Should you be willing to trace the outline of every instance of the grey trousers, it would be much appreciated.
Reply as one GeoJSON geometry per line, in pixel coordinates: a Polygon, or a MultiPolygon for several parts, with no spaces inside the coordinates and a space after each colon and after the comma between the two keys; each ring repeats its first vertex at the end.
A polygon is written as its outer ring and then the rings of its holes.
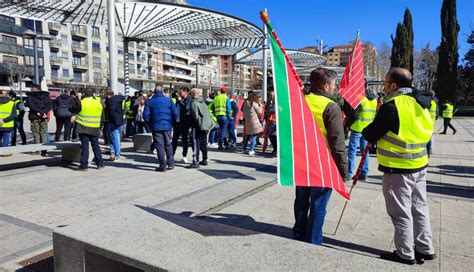
{"type": "Polygon", "coordinates": [[[415,173],[405,174],[392,174],[384,173],[382,181],[387,213],[391,218],[394,228],[394,241],[397,255],[404,259],[414,259],[414,253],[413,244],[419,253],[426,254],[434,254],[435,252],[432,241],[432,237],[426,191],[426,169],[415,173]]]}

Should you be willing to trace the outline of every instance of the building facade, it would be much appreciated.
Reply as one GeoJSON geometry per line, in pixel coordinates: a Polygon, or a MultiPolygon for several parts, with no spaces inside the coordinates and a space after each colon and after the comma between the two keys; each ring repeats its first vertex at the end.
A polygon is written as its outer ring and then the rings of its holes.
{"type": "MultiPolygon", "coordinates": [[[[346,45],[341,45],[335,46],[329,49],[325,54],[327,61],[327,65],[332,66],[338,66],[343,67],[347,66],[351,52],[355,43],[350,43],[346,45]]],[[[362,45],[363,51],[364,64],[365,76],[374,78],[379,79],[378,67],[377,62],[377,52],[375,47],[371,43],[367,43],[362,45]]]]}

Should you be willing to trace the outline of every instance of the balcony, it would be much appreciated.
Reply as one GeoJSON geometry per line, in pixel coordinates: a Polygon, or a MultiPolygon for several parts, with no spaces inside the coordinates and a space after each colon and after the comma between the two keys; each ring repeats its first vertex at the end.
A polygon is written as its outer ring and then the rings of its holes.
{"type": "Polygon", "coordinates": [[[13,34],[19,36],[20,36],[28,29],[17,25],[1,21],[0,24],[0,32],[8,34],[13,34]]]}
{"type": "Polygon", "coordinates": [[[95,55],[101,55],[101,49],[99,48],[92,48],[92,53],[95,55]]]}
{"type": "Polygon", "coordinates": [[[89,77],[85,74],[77,75],[77,74],[73,76],[73,79],[71,79],[72,83],[89,83],[89,77]]]}
{"type": "MultiPolygon", "coordinates": [[[[4,44],[0,44],[0,53],[4,53],[16,55],[30,56],[34,56],[34,50],[29,48],[21,47],[23,46],[4,44]]],[[[42,58],[43,56],[43,51],[38,50],[38,57],[42,58]]]]}
{"type": "Polygon", "coordinates": [[[93,68],[96,69],[102,69],[102,64],[100,63],[93,63],[93,68]]]}
{"type": "Polygon", "coordinates": [[[50,48],[60,48],[62,44],[61,40],[59,39],[56,39],[49,41],[49,44],[50,48]]]}
{"type": "Polygon", "coordinates": [[[81,27],[73,26],[71,28],[71,35],[82,38],[87,38],[87,29],[85,27],[81,27]]]}
{"type": "MultiPolygon", "coordinates": [[[[0,62],[0,74],[10,74],[10,69],[14,69],[15,70],[20,71],[26,76],[33,76],[34,74],[34,66],[30,65],[24,65],[12,67],[10,63],[2,62],[0,62]]],[[[39,70],[40,76],[44,76],[44,69],[41,65],[39,70]]]]}
{"type": "Polygon", "coordinates": [[[74,60],[73,59],[72,67],[73,65],[73,69],[87,70],[89,69],[89,65],[87,60],[84,59],[80,60],[76,60],[78,59],[74,60]]]}
{"type": "Polygon", "coordinates": [[[86,54],[88,53],[87,45],[86,44],[74,43],[72,45],[72,51],[77,53],[86,54]]]}
{"type": "Polygon", "coordinates": [[[51,56],[50,59],[50,63],[53,67],[53,65],[58,66],[62,64],[62,58],[61,58],[57,56],[51,56]]]}

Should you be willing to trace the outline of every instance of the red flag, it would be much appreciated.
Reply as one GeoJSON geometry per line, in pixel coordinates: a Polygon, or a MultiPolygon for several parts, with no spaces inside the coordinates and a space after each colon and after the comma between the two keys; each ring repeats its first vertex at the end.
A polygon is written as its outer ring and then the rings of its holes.
{"type": "Polygon", "coordinates": [[[350,198],[338,169],[328,149],[324,138],[303,95],[302,89],[303,85],[295,69],[271,24],[266,13],[261,12],[261,18],[268,28],[269,33],[272,57],[273,77],[275,93],[275,99],[278,148],[277,152],[278,162],[278,181],[281,186],[300,186],[333,188],[346,199],[350,198]]]}
{"type": "Polygon", "coordinates": [[[365,96],[364,68],[363,55],[363,49],[361,45],[360,34],[358,31],[356,40],[347,65],[341,81],[339,93],[350,105],[355,110],[365,96]]]}

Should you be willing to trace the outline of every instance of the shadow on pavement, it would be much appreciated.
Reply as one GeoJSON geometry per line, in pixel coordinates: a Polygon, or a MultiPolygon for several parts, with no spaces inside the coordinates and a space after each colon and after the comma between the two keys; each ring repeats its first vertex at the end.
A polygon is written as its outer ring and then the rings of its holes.
{"type": "MultiPolygon", "coordinates": [[[[138,205],[134,205],[137,207],[152,214],[184,228],[206,237],[211,236],[244,236],[255,235],[263,233],[284,238],[292,239],[292,229],[287,227],[256,221],[251,216],[234,214],[218,213],[208,216],[201,216],[191,217],[192,212],[186,211],[179,213],[174,213],[138,205]]],[[[324,240],[325,246],[341,250],[349,251],[356,254],[367,255],[362,253],[367,253],[375,255],[379,255],[387,251],[343,241],[324,236],[324,240]],[[361,252],[358,253],[353,251],[361,252]]]]}
{"type": "Polygon", "coordinates": [[[230,179],[252,180],[256,180],[256,178],[246,175],[236,170],[215,170],[199,169],[199,171],[217,180],[230,179]]]}
{"type": "Polygon", "coordinates": [[[219,164],[225,164],[250,168],[263,172],[272,173],[277,173],[277,167],[273,165],[262,164],[260,163],[255,162],[235,161],[229,161],[214,159],[211,160],[219,164]]]}

